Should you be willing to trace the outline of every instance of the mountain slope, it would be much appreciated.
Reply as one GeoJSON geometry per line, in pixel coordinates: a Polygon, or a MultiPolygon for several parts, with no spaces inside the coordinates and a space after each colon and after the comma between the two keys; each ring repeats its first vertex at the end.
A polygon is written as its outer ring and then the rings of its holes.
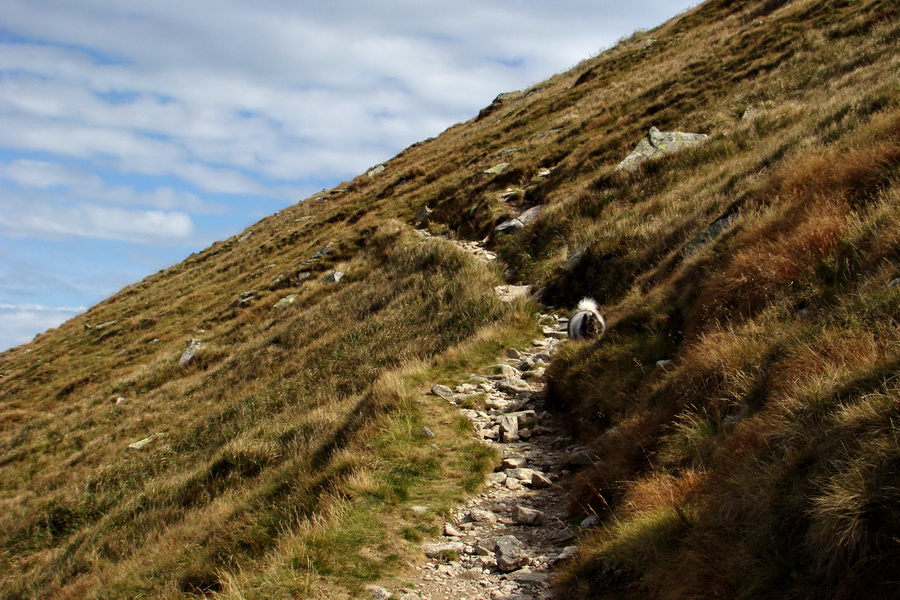
{"type": "Polygon", "coordinates": [[[454,381],[534,333],[532,304],[498,302],[492,289],[506,280],[537,284],[541,303],[566,309],[586,295],[596,299],[610,326],[603,341],[568,343],[551,364],[549,398],[594,455],[571,494],[573,520],[595,512],[604,525],[584,532],[579,553],[556,577],[559,595],[572,598],[897,597],[900,529],[897,432],[900,286],[888,287],[900,275],[898,9],[891,1],[712,0],[524,92],[503,95],[473,119],[405,151],[375,171],[292,207],[119,293],[66,324],[0,357],[0,597],[337,597],[358,592],[362,583],[400,572],[451,506],[479,484],[492,457],[468,436],[468,425],[424,393],[432,380],[454,381]],[[616,167],[651,128],[709,134],[705,142],[625,169],[616,167]],[[424,205],[431,234],[482,240],[500,255],[506,270],[484,265],[448,242],[411,233],[424,205]],[[537,205],[541,216],[513,234],[495,231],[497,226],[537,205]],[[437,516],[416,516],[407,508],[425,497],[437,516]],[[191,338],[201,344],[192,361],[178,362],[191,338]],[[414,435],[425,424],[440,433],[433,443],[414,435]],[[325,280],[334,268],[346,274],[338,284],[325,280]],[[142,450],[128,445],[158,433],[142,450]]]}

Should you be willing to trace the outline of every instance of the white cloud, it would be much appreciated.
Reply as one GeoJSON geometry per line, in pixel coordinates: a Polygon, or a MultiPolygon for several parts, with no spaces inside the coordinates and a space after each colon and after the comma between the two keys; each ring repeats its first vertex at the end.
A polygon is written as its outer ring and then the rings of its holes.
{"type": "Polygon", "coordinates": [[[9,304],[0,304],[0,351],[29,342],[34,338],[35,334],[56,327],[80,313],[86,311],[85,307],[48,307],[32,304],[17,305],[9,304]]]}
{"type": "Polygon", "coordinates": [[[73,205],[51,204],[14,199],[0,201],[0,234],[8,237],[45,236],[53,237],[76,236],[127,242],[161,243],[183,241],[194,235],[196,229],[190,216],[179,211],[135,210],[84,203],[73,205]]]}

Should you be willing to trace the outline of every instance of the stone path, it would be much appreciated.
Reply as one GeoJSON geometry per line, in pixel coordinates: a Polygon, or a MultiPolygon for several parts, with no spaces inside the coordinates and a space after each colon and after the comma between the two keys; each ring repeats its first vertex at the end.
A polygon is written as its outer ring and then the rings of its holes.
{"type": "MultiPolygon", "coordinates": [[[[586,452],[568,440],[558,419],[546,410],[543,374],[559,344],[566,339],[566,320],[547,313],[539,316],[544,335],[525,349],[509,349],[500,363],[488,369],[489,375],[470,375],[470,381],[453,389],[438,383],[431,392],[453,404],[472,422],[474,434],[486,443],[497,447],[501,458],[481,493],[456,511],[444,525],[441,538],[422,545],[427,562],[419,566],[408,581],[411,588],[391,591],[374,585],[368,589],[375,599],[420,600],[511,600],[549,598],[549,572],[554,565],[575,553],[576,528],[567,523],[569,465],[579,465],[586,452]]],[[[492,261],[497,257],[475,242],[452,241],[481,260],[492,261]]],[[[510,285],[496,291],[501,300],[509,301],[510,285]]]]}

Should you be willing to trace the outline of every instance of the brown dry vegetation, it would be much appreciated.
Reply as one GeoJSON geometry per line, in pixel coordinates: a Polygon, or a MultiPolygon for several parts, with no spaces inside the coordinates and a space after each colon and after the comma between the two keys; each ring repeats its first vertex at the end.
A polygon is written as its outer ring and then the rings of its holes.
{"type": "Polygon", "coordinates": [[[532,326],[527,304],[502,305],[491,291],[504,277],[441,240],[421,240],[410,233],[413,216],[424,204],[435,210],[428,227],[434,232],[489,241],[518,279],[541,285],[544,303],[570,308],[583,294],[597,299],[609,321],[604,341],[568,345],[550,367],[550,398],[598,458],[573,491],[573,519],[595,511],[604,526],[583,535],[579,555],[555,577],[561,598],[891,598],[900,596],[900,447],[897,443],[900,288],[886,285],[900,275],[900,11],[891,0],[711,0],[652,31],[643,32],[527,91],[499,98],[476,118],[401,152],[377,178],[364,176],[273,215],[240,234],[126,289],[63,326],[0,356],[0,598],[104,598],[220,596],[228,598],[342,597],[359,593],[362,583],[402,575],[420,539],[436,533],[442,514],[479,484],[490,457],[467,437],[467,426],[423,393],[432,382],[452,381],[491,361],[507,343],[528,341],[532,326]],[[624,173],[613,169],[650,127],[711,134],[707,142],[624,173]],[[547,206],[540,220],[513,236],[491,233],[502,219],[538,203],[547,206]],[[190,337],[204,342],[197,360],[185,369],[176,361],[190,337]],[[125,453],[127,444],[157,432],[168,433],[143,452],[125,453]],[[325,273],[336,266],[348,274],[337,287],[321,283],[325,273]],[[717,237],[703,233],[724,216],[734,220],[717,237]],[[293,306],[275,310],[274,303],[291,292],[299,295],[293,306]],[[433,441],[416,436],[424,423],[440,433],[433,441]],[[503,161],[511,167],[496,177],[481,172],[503,161]],[[302,264],[329,242],[332,251],[314,263],[302,264]],[[411,503],[433,507],[424,517],[409,512],[411,503]],[[507,202],[498,197],[509,185],[519,189],[507,202]]]}

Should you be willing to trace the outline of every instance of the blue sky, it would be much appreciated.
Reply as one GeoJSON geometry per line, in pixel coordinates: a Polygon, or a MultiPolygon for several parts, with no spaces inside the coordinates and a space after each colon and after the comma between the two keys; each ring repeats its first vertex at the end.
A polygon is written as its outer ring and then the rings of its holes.
{"type": "Polygon", "coordinates": [[[254,223],[265,216],[360,173],[406,147],[473,116],[500,92],[522,89],[570,67],[639,29],[655,26],[696,3],[678,0],[622,3],[605,0],[457,0],[452,3],[411,0],[304,2],[281,0],[153,0],[3,0],[0,23],[0,350],[24,343],[122,288],[254,223]]]}

